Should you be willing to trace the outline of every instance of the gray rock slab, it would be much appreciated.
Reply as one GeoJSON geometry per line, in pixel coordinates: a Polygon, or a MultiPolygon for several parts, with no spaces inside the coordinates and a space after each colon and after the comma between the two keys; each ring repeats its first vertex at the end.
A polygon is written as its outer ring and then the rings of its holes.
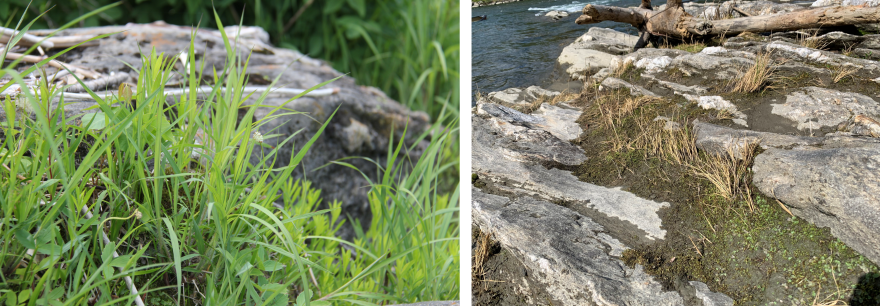
{"type": "Polygon", "coordinates": [[[565,141],[569,141],[577,138],[582,134],[583,130],[576,121],[582,114],[581,110],[564,104],[560,104],[556,106],[547,103],[543,103],[538,110],[531,114],[545,120],[538,125],[543,129],[547,131],[554,136],[565,141]]]}
{"type": "Polygon", "coordinates": [[[723,294],[710,291],[706,284],[698,281],[690,281],[689,284],[695,288],[696,293],[696,297],[702,301],[703,306],[733,306],[735,301],[731,298],[723,294]]]}
{"type": "Polygon", "coordinates": [[[631,51],[636,42],[638,37],[628,34],[605,28],[593,27],[585,34],[564,48],[557,60],[558,64],[563,66],[567,66],[566,71],[572,79],[583,80],[587,73],[595,72],[600,69],[609,67],[616,54],[623,54],[631,51]]]}
{"type": "Polygon", "coordinates": [[[519,88],[508,88],[501,91],[493,92],[487,94],[489,101],[499,103],[510,105],[527,105],[542,97],[551,98],[560,94],[560,92],[544,89],[538,86],[531,86],[525,89],[519,88]]]}
{"type": "Polygon", "coordinates": [[[794,214],[820,227],[828,227],[834,236],[875,263],[880,264],[880,212],[880,144],[866,144],[862,146],[835,148],[786,150],[771,148],[756,157],[753,166],[754,175],[753,182],[763,193],[775,197],[787,205],[794,214]]]}
{"type": "Polygon", "coordinates": [[[709,123],[697,121],[693,122],[696,146],[700,149],[715,154],[721,155],[731,152],[737,153],[736,157],[740,157],[738,153],[742,149],[751,144],[758,144],[762,149],[779,148],[792,148],[800,146],[820,146],[826,140],[822,137],[791,136],[773,133],[729,128],[709,123]]]}
{"type": "Polygon", "coordinates": [[[824,127],[834,127],[845,122],[853,116],[858,115],[876,116],[880,115],[880,103],[865,95],[816,87],[807,87],[800,91],[796,91],[786,96],[786,101],[782,104],[772,104],[771,113],[776,114],[796,122],[798,130],[818,130],[824,127]]]}
{"type": "MultiPolygon", "coordinates": [[[[495,239],[518,259],[535,279],[544,284],[549,295],[564,305],[683,305],[683,299],[675,292],[664,292],[661,285],[643,271],[642,267],[629,268],[619,259],[609,253],[620,253],[624,249],[620,242],[603,233],[603,226],[570,209],[530,197],[522,197],[515,199],[487,194],[474,188],[472,204],[473,219],[483,232],[493,233],[495,239]]],[[[527,301],[532,305],[539,301],[527,301]]]]}
{"type": "Polygon", "coordinates": [[[638,85],[634,85],[623,80],[617,78],[611,77],[606,77],[601,83],[600,89],[604,90],[609,89],[609,90],[626,88],[630,90],[630,94],[634,96],[639,96],[660,97],[660,96],[638,85]]]}
{"type": "Polygon", "coordinates": [[[844,67],[857,69],[860,74],[863,74],[872,78],[880,76],[880,65],[877,61],[855,58],[827,51],[804,47],[796,44],[780,41],[773,41],[765,46],[766,51],[771,52],[775,55],[807,63],[819,64],[823,65],[827,64],[836,67],[844,67]]]}
{"type": "Polygon", "coordinates": [[[661,221],[657,213],[659,209],[670,204],[643,199],[618,188],[609,188],[582,182],[568,171],[553,168],[548,169],[540,164],[551,161],[575,166],[586,160],[581,149],[562,141],[545,131],[514,125],[498,118],[490,118],[472,117],[474,129],[472,143],[472,171],[478,174],[482,180],[496,184],[501,188],[516,188],[518,192],[534,194],[545,200],[561,200],[593,209],[608,216],[617,218],[631,224],[648,239],[662,239],[665,235],[665,230],[661,229],[661,221]]]}
{"type": "Polygon", "coordinates": [[[677,57],[671,62],[670,66],[678,69],[688,76],[711,80],[729,80],[740,76],[746,69],[754,64],[754,60],[746,58],[718,56],[701,53],[696,53],[677,57]]]}

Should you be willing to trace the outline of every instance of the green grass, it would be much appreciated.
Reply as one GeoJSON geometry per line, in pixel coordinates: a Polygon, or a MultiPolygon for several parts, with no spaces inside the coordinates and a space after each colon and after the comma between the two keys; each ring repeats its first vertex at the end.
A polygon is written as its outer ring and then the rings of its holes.
{"type": "MultiPolygon", "coordinates": [[[[65,118],[63,101],[51,112],[49,106],[62,90],[46,84],[1,101],[6,117],[0,129],[4,135],[0,153],[0,177],[0,263],[0,301],[9,305],[133,305],[135,296],[123,279],[128,276],[149,305],[322,305],[353,304],[364,305],[458,298],[458,185],[441,189],[445,177],[457,170],[457,158],[450,158],[450,152],[457,152],[457,119],[446,119],[457,114],[440,109],[438,123],[420,137],[431,140],[419,161],[408,160],[404,143],[390,141],[388,164],[378,166],[383,177],[371,182],[369,197],[374,220],[367,232],[359,232],[352,242],[334,237],[342,212],[337,202],[319,211],[320,193],[307,182],[288,179],[295,168],[309,151],[331,119],[283,167],[275,168],[277,148],[289,143],[292,135],[260,158],[265,161],[252,166],[248,159],[264,145],[253,137],[263,123],[278,116],[279,108],[262,119],[253,116],[266,94],[244,105],[247,61],[228,51],[227,70],[214,72],[215,88],[206,98],[197,100],[195,94],[181,96],[177,103],[166,103],[163,92],[175,58],[154,52],[145,53],[136,92],[105,99],[93,95],[99,107],[93,115],[65,118]],[[275,203],[283,203],[285,209],[275,209],[275,203]]],[[[38,70],[37,65],[20,74],[14,62],[0,69],[0,77],[11,76],[25,89],[22,76],[38,70]]],[[[194,93],[202,77],[191,64],[186,86],[194,93]]],[[[222,21],[215,20],[222,33],[222,21]]],[[[196,62],[192,52],[188,62],[196,62]]]]}

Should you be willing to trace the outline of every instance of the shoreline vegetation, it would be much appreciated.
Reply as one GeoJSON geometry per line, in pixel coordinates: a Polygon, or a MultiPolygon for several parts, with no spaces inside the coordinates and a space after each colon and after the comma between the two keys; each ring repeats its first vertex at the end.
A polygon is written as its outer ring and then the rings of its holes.
{"type": "MultiPolygon", "coordinates": [[[[323,149],[321,143],[335,129],[332,120],[345,115],[332,108],[324,110],[311,131],[260,130],[275,120],[284,120],[303,113],[269,103],[268,92],[246,93],[244,87],[254,81],[278,87],[281,75],[260,80],[248,74],[252,52],[235,47],[237,38],[229,37],[215,11],[222,59],[206,69],[206,55],[197,53],[195,34],[185,49],[169,54],[139,48],[137,65],[129,66],[137,76],[108,95],[98,95],[84,82],[85,76],[66,69],[73,83],[81,85],[93,101],[68,101],[61,98],[68,87],[46,72],[50,60],[76,53],[75,48],[48,51],[45,59],[31,65],[15,59],[0,66],[0,92],[16,85],[19,91],[1,98],[0,189],[0,260],[0,304],[9,305],[377,305],[458,299],[459,224],[458,143],[457,95],[413,88],[413,95],[441,105],[422,105],[436,115],[423,132],[388,131],[387,152],[382,164],[365,157],[349,157],[332,163],[359,171],[353,159],[364,159],[378,169],[376,177],[368,177],[366,203],[373,219],[363,228],[357,219],[350,219],[339,201],[325,201],[309,179],[296,179],[290,175],[323,149]],[[354,223],[354,237],[347,241],[335,234],[346,223],[354,223]],[[185,94],[166,100],[173,87],[185,88],[185,94]]],[[[19,42],[37,19],[27,23],[22,16],[11,35],[9,47],[19,42]]],[[[291,98],[286,103],[345,78],[337,73],[291,98]]],[[[452,65],[443,64],[430,81],[439,86],[441,78],[458,79],[452,65]]],[[[119,6],[120,2],[97,9],[58,28],[63,29],[119,6]]],[[[36,54],[39,43],[21,53],[36,54]]],[[[89,39],[86,43],[111,36],[107,34],[89,39]]]]}

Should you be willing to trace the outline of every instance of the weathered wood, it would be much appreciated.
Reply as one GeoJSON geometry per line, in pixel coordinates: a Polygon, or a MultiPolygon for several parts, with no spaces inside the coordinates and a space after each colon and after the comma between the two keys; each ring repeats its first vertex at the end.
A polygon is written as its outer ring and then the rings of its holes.
{"type": "Polygon", "coordinates": [[[698,37],[734,36],[744,32],[755,32],[753,33],[788,31],[808,28],[830,27],[880,22],[880,7],[837,6],[808,9],[779,14],[718,20],[710,20],[693,17],[684,10],[680,0],[668,0],[666,9],[659,11],[651,10],[650,0],[643,0],[639,8],[627,8],[587,4],[576,21],[577,24],[588,24],[609,21],[628,23],[639,29],[641,38],[635,49],[645,46],[651,35],[667,36],[683,39],[698,37]]]}

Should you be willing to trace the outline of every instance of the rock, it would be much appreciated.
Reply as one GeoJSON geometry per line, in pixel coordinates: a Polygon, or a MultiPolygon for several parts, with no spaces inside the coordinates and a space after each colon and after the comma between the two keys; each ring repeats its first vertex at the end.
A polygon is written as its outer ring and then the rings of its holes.
{"type": "Polygon", "coordinates": [[[560,92],[552,91],[544,89],[538,86],[530,86],[524,90],[520,88],[509,88],[501,91],[489,93],[488,96],[489,101],[509,105],[528,105],[541,97],[550,98],[560,94],[560,92]]]}
{"type": "Polygon", "coordinates": [[[694,54],[689,54],[677,57],[673,60],[670,66],[678,69],[687,76],[696,76],[702,79],[711,80],[729,80],[740,76],[746,69],[754,64],[754,60],[746,58],[716,56],[703,53],[698,53],[694,54]]]}
{"type": "Polygon", "coordinates": [[[820,137],[793,136],[780,134],[747,130],[733,129],[695,120],[693,124],[695,135],[695,143],[698,148],[707,152],[718,155],[724,155],[729,152],[733,152],[737,158],[741,158],[740,152],[744,148],[751,144],[758,144],[762,149],[766,150],[772,148],[786,148],[788,149],[799,146],[821,146],[824,142],[824,138],[820,137]]]}
{"type": "Polygon", "coordinates": [[[772,113],[779,115],[796,122],[798,130],[819,130],[825,127],[836,127],[850,118],[854,115],[861,115],[876,116],[880,115],[880,104],[871,98],[862,94],[845,92],[815,87],[807,87],[800,91],[794,92],[786,96],[786,102],[782,104],[772,104],[772,113]]]}
{"type": "Polygon", "coordinates": [[[838,130],[848,132],[854,135],[862,136],[875,137],[880,137],[880,122],[872,118],[862,115],[856,115],[846,122],[841,124],[842,125],[838,130]]]}
{"type": "Polygon", "coordinates": [[[765,46],[766,52],[772,52],[776,56],[781,56],[786,58],[811,64],[830,65],[836,67],[844,67],[856,69],[860,73],[872,78],[880,76],[880,63],[870,60],[855,58],[827,51],[803,47],[792,43],[777,41],[773,41],[765,46]]]}
{"type": "Polygon", "coordinates": [[[703,306],[734,306],[734,300],[727,296],[723,294],[719,293],[711,292],[706,284],[701,282],[695,281],[690,281],[689,284],[693,286],[696,291],[696,295],[702,302],[703,306]]]}
{"type": "Polygon", "coordinates": [[[875,263],[880,264],[880,215],[880,148],[880,144],[866,144],[861,146],[825,149],[808,149],[786,150],[771,148],[756,157],[753,168],[754,174],[753,182],[763,193],[779,199],[789,207],[793,214],[821,227],[829,227],[833,235],[875,263]]]}
{"type": "Polygon", "coordinates": [[[600,90],[610,90],[617,89],[626,88],[630,90],[630,94],[634,96],[639,96],[660,97],[660,96],[640,86],[631,84],[627,82],[617,78],[611,77],[607,77],[601,82],[600,90]]]}
{"type": "MultiPolygon", "coordinates": [[[[292,179],[302,179],[306,177],[313,182],[312,187],[320,189],[323,200],[329,203],[335,200],[341,201],[344,213],[360,220],[361,224],[370,224],[370,213],[365,177],[377,177],[376,164],[357,158],[346,160],[362,170],[363,174],[344,166],[335,165],[319,168],[335,160],[354,156],[367,157],[380,164],[386,164],[389,136],[393,133],[395,141],[400,139],[406,126],[406,144],[415,146],[408,158],[418,159],[426,143],[415,141],[429,126],[428,114],[413,111],[391,99],[377,89],[358,85],[353,78],[344,76],[325,87],[336,89],[337,93],[321,97],[304,97],[291,101],[286,97],[269,97],[255,113],[256,121],[269,115],[273,107],[283,107],[305,113],[292,115],[290,111],[274,112],[275,117],[283,112],[288,115],[270,119],[258,129],[263,135],[276,134],[280,136],[264,141],[271,146],[276,146],[289,135],[294,135],[290,142],[279,149],[275,167],[283,167],[329,117],[334,110],[339,109],[323,135],[319,137],[301,163],[292,173],[292,179]]],[[[149,54],[152,47],[168,56],[188,51],[193,28],[158,23],[61,30],[58,35],[82,35],[121,32],[97,41],[99,45],[74,49],[61,57],[62,61],[97,71],[127,73],[135,69],[141,69],[141,50],[149,54]]],[[[280,75],[278,84],[291,88],[307,88],[342,75],[324,61],[313,59],[296,51],[272,47],[264,42],[265,31],[244,26],[241,30],[241,42],[234,51],[242,58],[250,57],[246,72],[251,80],[273,79],[280,75]]],[[[194,38],[197,56],[205,62],[204,73],[210,76],[214,70],[223,71],[227,61],[222,37],[217,30],[200,29],[194,38]]],[[[81,114],[84,108],[97,105],[89,100],[71,106],[66,111],[81,114]]],[[[260,154],[268,154],[271,149],[255,150],[250,162],[258,164],[260,154]]],[[[340,233],[344,238],[352,238],[353,232],[349,226],[340,233]]],[[[51,68],[46,72],[55,73],[51,68]]]]}
{"type": "MultiPolygon", "coordinates": [[[[472,209],[474,222],[483,232],[492,233],[497,241],[520,260],[530,276],[545,286],[549,295],[561,305],[683,305],[683,299],[674,292],[664,292],[663,287],[644,272],[640,265],[630,269],[617,257],[625,248],[621,242],[607,235],[603,226],[582,215],[567,208],[526,196],[514,199],[487,194],[475,188],[473,192],[472,209]]],[[[536,305],[539,301],[526,301],[536,305]]]]}
{"type": "Polygon", "coordinates": [[[737,110],[735,105],[719,96],[697,96],[686,94],[682,95],[689,101],[697,103],[697,105],[704,109],[713,109],[726,111],[735,117],[732,121],[737,124],[744,126],[748,126],[746,122],[747,116],[743,113],[737,110]]]}
{"type": "Polygon", "coordinates": [[[593,27],[586,34],[564,48],[557,61],[562,66],[568,65],[566,72],[570,75],[571,79],[582,80],[585,78],[587,73],[599,70],[599,69],[609,67],[613,58],[613,54],[622,54],[631,51],[635,44],[638,38],[635,36],[609,29],[599,28],[593,27]]]}
{"type": "Polygon", "coordinates": [[[567,141],[573,140],[579,137],[583,131],[580,126],[576,122],[583,112],[578,109],[573,108],[565,104],[561,104],[557,106],[550,105],[544,102],[533,114],[538,117],[544,119],[543,123],[538,125],[554,136],[562,140],[567,141]]]}
{"type": "Polygon", "coordinates": [[[681,129],[681,125],[677,122],[676,122],[669,118],[664,116],[659,116],[652,120],[655,122],[660,121],[664,121],[664,125],[663,129],[667,131],[678,131],[681,129]]]}
{"type": "Polygon", "coordinates": [[[619,188],[609,188],[582,182],[568,171],[544,168],[543,164],[554,163],[565,165],[578,165],[587,159],[582,150],[578,147],[559,139],[542,129],[523,126],[495,117],[473,117],[472,162],[472,169],[483,181],[493,184],[495,188],[508,192],[535,195],[543,200],[554,201],[566,201],[574,207],[582,207],[592,209],[606,216],[618,218],[624,222],[620,225],[630,236],[640,236],[649,240],[661,239],[666,235],[656,210],[669,205],[640,198],[619,188]]]}
{"type": "Polygon", "coordinates": [[[565,11],[557,11],[553,10],[555,11],[550,11],[544,16],[550,17],[554,20],[559,20],[565,17],[569,16],[569,13],[565,11]]]}

